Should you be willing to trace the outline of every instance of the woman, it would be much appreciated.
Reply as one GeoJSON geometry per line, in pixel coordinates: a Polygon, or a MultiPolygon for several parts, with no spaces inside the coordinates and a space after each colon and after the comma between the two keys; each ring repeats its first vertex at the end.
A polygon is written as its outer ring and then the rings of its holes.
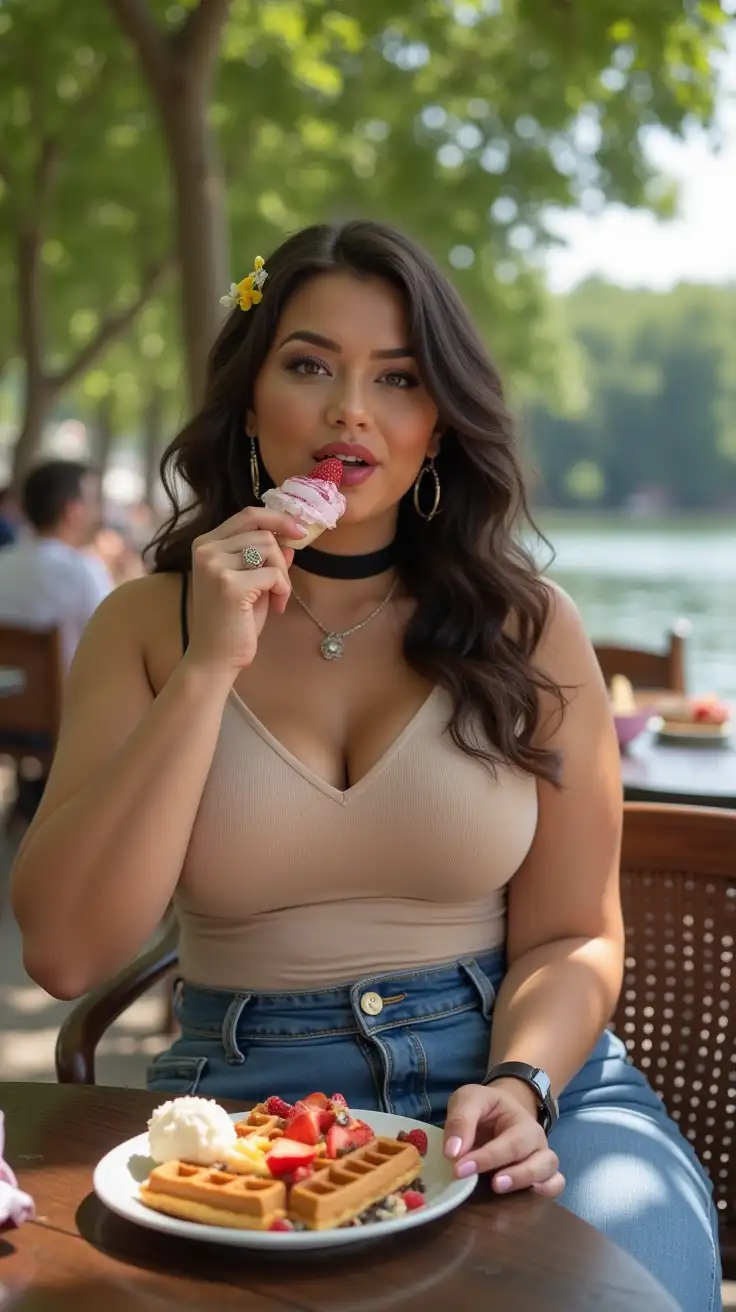
{"type": "Polygon", "coordinates": [[[623,934],[617,882],[621,809],[617,745],[596,660],[571,601],[540,579],[517,537],[526,503],[499,380],[455,292],[425,255],[397,232],[369,222],[304,230],[282,245],[236,305],[213,351],[205,407],[173,443],[164,462],[193,492],[155,541],[156,574],[119,589],[91,622],[71,675],[59,747],[44,801],[18,857],[12,887],[30,975],[57,997],[75,997],[109,977],[143,945],[174,898],[181,927],[180,1039],[153,1064],[149,1084],[156,1091],[258,1099],[273,1091],[290,1100],[312,1086],[342,1091],[353,1105],[381,1107],[442,1124],[458,1176],[487,1171],[498,1194],[531,1187],[556,1199],[567,1181],[565,1202],[640,1258],[689,1310],[720,1305],[710,1186],[688,1146],[606,1026],[621,987],[623,934]],[[296,556],[278,543],[304,533],[298,522],[263,508],[263,491],[331,456],[343,460],[347,509],[337,528],[296,556]],[[340,659],[323,659],[326,634],[337,635],[340,659]]]}

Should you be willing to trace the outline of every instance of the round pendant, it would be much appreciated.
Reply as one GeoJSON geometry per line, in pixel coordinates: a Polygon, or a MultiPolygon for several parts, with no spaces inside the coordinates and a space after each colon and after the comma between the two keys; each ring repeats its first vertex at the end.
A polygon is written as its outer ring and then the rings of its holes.
{"type": "Polygon", "coordinates": [[[342,639],[339,634],[333,633],[328,633],[322,641],[320,648],[323,658],[327,660],[335,660],[341,658],[344,653],[344,644],[342,639]]]}

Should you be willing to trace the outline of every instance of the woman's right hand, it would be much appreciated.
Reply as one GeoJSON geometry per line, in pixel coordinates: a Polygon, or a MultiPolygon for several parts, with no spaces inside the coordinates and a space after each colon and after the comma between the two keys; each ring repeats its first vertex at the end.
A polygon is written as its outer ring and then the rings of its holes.
{"type": "Polygon", "coordinates": [[[259,507],[248,507],[211,532],[195,539],[192,550],[193,601],[187,661],[229,675],[234,682],[239,671],[252,663],[269,610],[283,615],[291,592],[289,569],[293,560],[293,549],[281,548],[276,538],[302,537],[306,530],[294,518],[259,507]],[[243,552],[246,547],[255,547],[263,558],[263,566],[256,569],[244,567],[243,552]]]}

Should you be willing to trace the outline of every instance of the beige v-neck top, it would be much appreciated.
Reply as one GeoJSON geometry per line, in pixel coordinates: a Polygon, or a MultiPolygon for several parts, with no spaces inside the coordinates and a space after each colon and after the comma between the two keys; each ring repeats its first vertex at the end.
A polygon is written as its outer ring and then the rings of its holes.
{"type": "Polygon", "coordinates": [[[530,848],[538,819],[535,779],[502,767],[497,776],[455,747],[447,728],[452,706],[448,695],[438,686],[382,757],[356,785],[342,792],[318,777],[281,745],[233,691],[226,705],[218,745],[200,805],[175,902],[181,928],[180,958],[183,977],[200,985],[250,991],[304,990],[473,955],[501,945],[505,937],[505,888],[530,848]]]}

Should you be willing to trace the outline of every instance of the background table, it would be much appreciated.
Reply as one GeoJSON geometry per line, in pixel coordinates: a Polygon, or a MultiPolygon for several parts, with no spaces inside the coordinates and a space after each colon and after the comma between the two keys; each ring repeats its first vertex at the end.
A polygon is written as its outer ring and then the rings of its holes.
{"type": "Polygon", "coordinates": [[[658,743],[652,735],[647,734],[633,743],[622,755],[622,772],[626,800],[703,805],[736,809],[736,748],[732,745],[679,746],[658,743]]]}
{"type": "Polygon", "coordinates": [[[480,1308],[533,1312],[676,1312],[674,1303],[635,1261],[560,1206],[529,1193],[500,1201],[482,1184],[464,1207],[426,1228],[353,1251],[350,1256],[274,1257],[169,1238],[116,1218],[91,1195],[92,1170],[101,1156],[118,1143],[141,1132],[160,1096],[142,1091],[55,1085],[0,1084],[0,1105],[6,1113],[6,1153],[22,1184],[36,1198],[37,1220],[0,1237],[0,1302],[4,1312],[206,1312],[213,1308],[247,1307],[249,1312],[442,1312],[476,1312],[480,1308]]]}

